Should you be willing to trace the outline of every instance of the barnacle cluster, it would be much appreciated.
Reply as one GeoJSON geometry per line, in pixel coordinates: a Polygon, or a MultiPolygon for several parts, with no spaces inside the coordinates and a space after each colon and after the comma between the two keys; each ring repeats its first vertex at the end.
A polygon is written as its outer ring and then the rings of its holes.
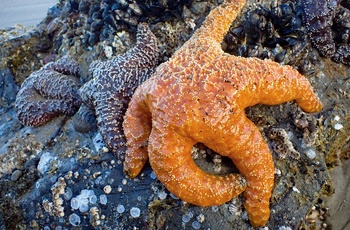
{"type": "Polygon", "coordinates": [[[271,144],[272,146],[273,151],[277,153],[279,157],[283,159],[287,156],[289,156],[295,159],[299,159],[300,158],[300,154],[294,147],[286,130],[282,128],[273,127],[269,129],[268,136],[270,138],[273,140],[271,144]]]}
{"type": "MultiPolygon", "coordinates": [[[[27,134],[21,137],[18,136],[10,140],[7,148],[7,152],[4,154],[0,154],[0,178],[4,174],[9,174],[15,169],[23,169],[25,164],[27,160],[35,157],[41,151],[43,147],[41,142],[35,140],[35,136],[31,134],[27,134]]],[[[7,146],[2,146],[5,147],[7,146]]]]}

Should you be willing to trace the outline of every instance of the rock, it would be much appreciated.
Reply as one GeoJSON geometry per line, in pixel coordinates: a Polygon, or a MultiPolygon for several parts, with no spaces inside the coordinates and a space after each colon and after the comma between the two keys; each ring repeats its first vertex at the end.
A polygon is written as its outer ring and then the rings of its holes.
{"type": "MultiPolygon", "coordinates": [[[[118,55],[134,45],[132,19],[147,21],[158,38],[163,62],[192,35],[194,26],[200,24],[210,9],[223,1],[176,1],[168,6],[160,5],[165,1],[147,1],[141,3],[156,2],[156,6],[168,11],[162,16],[153,13],[155,9],[150,10],[147,15],[139,15],[138,9],[134,5],[130,7],[129,1],[103,1],[109,8],[101,9],[100,1],[70,1],[62,0],[43,21],[39,29],[31,30],[21,27],[0,31],[0,98],[0,197],[0,229],[11,229],[76,228],[167,229],[191,228],[212,229],[251,229],[240,196],[223,205],[203,208],[187,204],[171,194],[157,179],[148,165],[138,177],[130,181],[123,173],[122,162],[98,141],[98,132],[80,134],[74,130],[71,118],[61,116],[43,126],[35,128],[25,127],[18,122],[13,105],[18,86],[31,72],[41,67],[41,62],[48,54],[62,56],[67,53],[77,58],[83,69],[83,82],[89,79],[88,66],[95,58],[103,59],[105,47],[112,47],[112,55],[118,55]],[[100,36],[99,30],[105,30],[94,24],[94,31],[90,30],[92,14],[100,12],[104,21],[114,14],[114,10],[123,10],[122,17],[116,26],[108,28],[110,36],[100,36]],[[92,190],[97,199],[87,202],[82,210],[72,210],[71,200],[81,194],[83,190],[92,190]],[[48,37],[45,31],[51,21],[57,18],[59,22],[48,37]],[[100,195],[105,195],[107,199],[101,201],[100,195]],[[90,44],[88,34],[93,35],[90,44]]],[[[341,201],[347,199],[345,191],[349,189],[344,182],[350,180],[345,175],[348,153],[348,135],[350,128],[348,124],[350,86],[350,68],[312,55],[311,44],[305,43],[310,56],[317,59],[315,73],[307,76],[322,100],[325,108],[319,115],[304,115],[292,103],[276,106],[255,106],[247,110],[248,117],[260,128],[272,151],[276,168],[274,193],[271,202],[271,215],[267,227],[271,229],[297,229],[301,227],[313,227],[317,222],[306,218],[312,211],[320,213],[328,207],[331,218],[324,214],[327,220],[318,220],[318,227],[324,224],[340,229],[350,220],[338,207],[341,201]],[[284,129],[289,139],[288,143],[280,142],[268,136],[270,128],[284,129]],[[280,147],[291,146],[300,155],[299,160],[287,154],[283,157],[276,150],[276,144],[280,147]],[[333,192],[332,179],[336,190],[330,199],[325,198],[333,192]],[[334,129],[334,124],[342,124],[342,129],[334,129]],[[328,175],[329,167],[336,167],[331,171],[333,179],[328,175]],[[334,161],[343,164],[342,168],[334,166],[334,161]]],[[[218,159],[213,152],[201,145],[195,162],[201,167],[213,173],[234,171],[232,163],[226,159],[218,159]]],[[[244,11],[253,11],[257,1],[249,0],[244,11]]],[[[235,25],[246,19],[246,14],[241,13],[235,25]]],[[[266,7],[270,7],[270,0],[258,1],[266,7]]],[[[286,51],[286,58],[293,57],[286,51]]]]}

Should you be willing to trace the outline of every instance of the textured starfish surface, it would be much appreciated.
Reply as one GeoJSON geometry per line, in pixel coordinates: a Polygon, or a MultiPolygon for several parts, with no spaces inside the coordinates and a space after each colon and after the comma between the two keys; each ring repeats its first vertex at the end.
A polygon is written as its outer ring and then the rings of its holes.
{"type": "Polygon", "coordinates": [[[81,104],[81,100],[78,91],[80,86],[79,79],[79,64],[69,56],[65,56],[55,62],[51,62],[47,64],[39,70],[34,72],[23,82],[19,91],[16,97],[15,106],[18,118],[20,122],[28,126],[39,126],[44,124],[55,117],[64,114],[71,116],[76,112],[81,104]]]}
{"type": "MultiPolygon", "coordinates": [[[[350,65],[350,45],[346,40],[345,44],[336,45],[332,29],[334,23],[338,26],[340,30],[348,30],[349,26],[350,9],[349,11],[350,4],[350,0],[301,0],[300,3],[302,8],[304,23],[309,34],[310,39],[313,45],[314,45],[323,57],[331,57],[335,61],[350,65]],[[343,4],[348,8],[346,8],[339,4],[343,4]]],[[[348,34],[344,35],[341,37],[348,37],[348,34]]]]}
{"type": "Polygon", "coordinates": [[[171,192],[187,202],[201,206],[219,205],[231,199],[244,191],[245,205],[251,224],[256,227],[265,225],[269,218],[269,202],[274,182],[274,166],[271,153],[259,130],[246,116],[244,111],[246,107],[258,104],[274,105],[293,100],[306,112],[317,112],[323,107],[307,79],[289,66],[282,66],[272,61],[232,56],[223,52],[220,44],[231,23],[244,5],[244,0],[227,0],[210,13],[202,25],[194,34],[173,56],[170,60],[160,65],[150,79],[137,88],[131,100],[123,122],[124,131],[127,141],[127,148],[124,165],[125,172],[131,177],[137,176],[148,159],[157,177],[171,192]],[[198,167],[191,157],[191,149],[198,141],[222,155],[229,157],[244,177],[236,174],[222,175],[207,174],[198,167]]]}
{"type": "Polygon", "coordinates": [[[89,70],[93,77],[91,80],[83,85],[80,90],[80,94],[83,101],[86,106],[94,111],[97,117],[97,126],[105,142],[109,149],[115,152],[125,152],[125,139],[122,127],[122,123],[124,115],[131,97],[136,87],[146,80],[153,72],[158,60],[159,52],[156,38],[146,24],[139,24],[138,28],[136,45],[126,53],[115,57],[110,60],[104,61],[94,61],[90,66],[89,70]]]}

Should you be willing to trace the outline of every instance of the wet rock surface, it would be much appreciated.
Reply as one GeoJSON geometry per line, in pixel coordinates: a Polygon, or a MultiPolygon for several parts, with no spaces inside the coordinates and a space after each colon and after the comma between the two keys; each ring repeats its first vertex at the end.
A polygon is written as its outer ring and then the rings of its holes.
{"type": "MultiPolygon", "coordinates": [[[[131,181],[123,175],[122,162],[104,146],[98,131],[82,134],[74,130],[71,117],[61,116],[40,127],[34,128],[24,126],[18,121],[14,108],[15,96],[23,80],[49,60],[68,54],[72,55],[79,63],[82,69],[82,83],[89,79],[88,66],[95,59],[105,60],[124,52],[134,45],[137,21],[146,21],[159,40],[162,61],[167,60],[175,50],[187,40],[213,7],[222,1],[173,1],[177,4],[166,4],[162,1],[146,1],[137,5],[130,1],[61,1],[51,10],[38,29],[30,30],[20,27],[0,31],[0,82],[0,229],[209,229],[252,229],[243,206],[243,196],[219,206],[202,208],[185,203],[170,193],[157,179],[149,166],[143,170],[141,175],[131,181]],[[159,9],[165,10],[166,14],[159,15],[159,9]]],[[[239,17],[233,24],[230,38],[225,39],[223,46],[226,51],[236,55],[266,57],[294,66],[308,78],[324,104],[324,110],[317,114],[303,114],[293,102],[275,106],[255,106],[246,110],[248,117],[259,127],[270,147],[276,167],[274,192],[271,201],[271,216],[267,225],[268,229],[341,229],[346,227],[349,220],[340,214],[350,207],[346,184],[349,180],[347,170],[348,166],[350,122],[349,118],[350,70],[347,66],[320,57],[305,35],[291,42],[292,35],[275,29],[271,33],[274,43],[267,45],[264,35],[258,39],[250,37],[260,19],[274,23],[269,14],[261,13],[286,2],[277,1],[272,7],[269,1],[256,1],[250,0],[239,17]],[[303,45],[303,55],[296,54],[298,45],[303,45]],[[280,39],[275,38],[283,38],[291,43],[283,47],[280,39]],[[246,33],[237,35],[236,28],[243,28],[246,33]],[[261,47],[255,52],[254,46],[261,47]]],[[[197,145],[193,150],[193,157],[198,165],[209,172],[223,174],[235,170],[231,162],[201,145],[197,145]]],[[[291,30],[305,31],[301,24],[291,30]]],[[[298,13],[293,7],[291,20],[298,13]]],[[[297,1],[287,1],[296,6],[297,1]]]]}

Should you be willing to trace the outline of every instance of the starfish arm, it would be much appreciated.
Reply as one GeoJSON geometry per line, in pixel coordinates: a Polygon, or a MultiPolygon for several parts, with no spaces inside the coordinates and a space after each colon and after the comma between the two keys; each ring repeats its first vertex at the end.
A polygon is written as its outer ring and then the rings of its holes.
{"type": "Polygon", "coordinates": [[[215,43],[220,44],[222,41],[234,19],[235,19],[240,12],[244,5],[246,1],[244,0],[227,0],[219,6],[211,11],[202,25],[195,33],[192,38],[197,38],[201,37],[206,39],[197,39],[202,43],[207,43],[207,39],[210,40],[212,39],[215,43]]]}
{"type": "Polygon", "coordinates": [[[159,51],[157,41],[157,39],[150,29],[146,23],[140,23],[137,28],[137,41],[135,46],[123,55],[115,57],[114,59],[110,60],[111,64],[117,60],[121,60],[124,59],[125,61],[120,64],[125,68],[139,68],[148,69],[153,68],[157,64],[159,55],[159,51]]]}
{"type": "Polygon", "coordinates": [[[163,124],[157,119],[153,118],[153,124],[148,147],[150,163],[158,179],[175,195],[179,197],[183,200],[192,204],[203,206],[208,206],[219,205],[232,199],[244,191],[246,187],[246,181],[240,174],[231,174],[223,176],[209,174],[205,172],[196,165],[191,156],[191,150],[195,142],[192,138],[183,136],[163,124]]]}
{"type": "Polygon", "coordinates": [[[32,88],[22,88],[17,95],[15,104],[16,108],[17,116],[19,120],[22,123],[28,126],[39,126],[44,124],[61,114],[65,111],[69,111],[69,105],[63,100],[59,100],[53,99],[49,100],[43,97],[39,94],[32,88]]]}
{"type": "Polygon", "coordinates": [[[93,110],[95,110],[94,107],[94,103],[96,91],[96,86],[95,79],[93,79],[88,82],[87,82],[82,86],[81,86],[79,90],[79,94],[83,103],[89,108],[93,110]]]}
{"type": "Polygon", "coordinates": [[[334,42],[332,30],[333,19],[339,0],[321,1],[309,0],[301,0],[300,2],[303,15],[303,20],[307,30],[310,39],[312,43],[319,51],[322,56],[329,57],[333,56],[336,50],[335,42],[334,42]]]}
{"type": "Polygon", "coordinates": [[[302,109],[306,112],[316,112],[322,110],[322,104],[320,100],[315,94],[312,87],[306,78],[291,67],[289,66],[283,66],[275,62],[268,60],[262,60],[255,58],[248,58],[236,57],[229,55],[223,55],[219,62],[219,68],[222,63],[230,63],[232,67],[228,69],[226,73],[224,73],[226,80],[228,79],[233,87],[227,89],[234,91],[237,86],[239,93],[231,99],[236,102],[243,108],[258,104],[275,105],[286,102],[295,100],[302,109]]]}
{"type": "Polygon", "coordinates": [[[62,110],[62,112],[70,116],[74,115],[77,110],[81,104],[81,99],[78,93],[78,89],[80,85],[79,83],[79,79],[71,75],[65,75],[61,73],[52,71],[40,70],[33,75],[34,79],[35,79],[32,84],[34,90],[38,93],[45,98],[50,99],[55,99],[65,101],[66,104],[70,104],[71,109],[66,110],[62,110]]]}
{"type": "Polygon", "coordinates": [[[43,69],[32,73],[30,77],[24,81],[16,97],[15,107],[19,120],[26,125],[31,126],[39,126],[44,124],[55,117],[61,114],[65,114],[71,116],[76,112],[81,104],[81,101],[77,91],[79,85],[73,76],[68,76],[55,72],[43,69]]]}
{"type": "Polygon", "coordinates": [[[250,220],[251,224],[256,227],[265,225],[269,218],[270,213],[269,204],[274,182],[274,166],[272,156],[267,145],[258,129],[245,115],[243,111],[237,110],[234,114],[230,115],[229,119],[221,124],[214,125],[211,131],[212,135],[200,141],[220,154],[228,157],[232,160],[239,171],[247,179],[247,187],[244,192],[245,202],[244,204],[250,220]],[[222,127],[219,130],[216,126],[222,127]]]}
{"type": "Polygon", "coordinates": [[[125,138],[123,132],[122,125],[123,117],[125,113],[129,100],[128,98],[118,97],[121,95],[115,95],[106,90],[104,90],[106,93],[102,95],[97,99],[95,100],[95,104],[94,106],[97,119],[97,125],[105,143],[108,147],[111,150],[119,155],[121,153],[125,152],[125,138]]]}
{"type": "Polygon", "coordinates": [[[151,114],[144,100],[144,96],[142,93],[144,87],[140,87],[136,89],[136,90],[128,106],[128,108],[125,114],[123,123],[124,133],[127,141],[126,144],[127,148],[125,156],[124,167],[124,172],[128,174],[132,178],[136,177],[140,172],[148,160],[147,145],[152,126],[151,123],[151,114]]]}
{"type": "Polygon", "coordinates": [[[72,75],[78,77],[80,77],[80,67],[78,63],[70,56],[69,55],[65,55],[54,63],[53,64],[52,66],[54,70],[60,73],[67,75],[72,75]]]}

